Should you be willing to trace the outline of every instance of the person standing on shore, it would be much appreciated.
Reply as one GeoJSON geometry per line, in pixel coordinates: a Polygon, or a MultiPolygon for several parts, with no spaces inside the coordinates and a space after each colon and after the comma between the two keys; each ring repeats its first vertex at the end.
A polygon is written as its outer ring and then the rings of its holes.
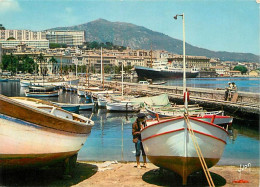
{"type": "Polygon", "coordinates": [[[132,125],[132,131],[133,139],[133,143],[135,143],[136,155],[137,168],[141,168],[140,163],[140,155],[142,151],[142,153],[143,160],[144,164],[143,167],[147,167],[146,158],[146,154],[145,154],[141,140],[141,132],[140,132],[146,125],[146,117],[144,113],[140,113],[136,116],[138,117],[134,123],[132,125]]]}

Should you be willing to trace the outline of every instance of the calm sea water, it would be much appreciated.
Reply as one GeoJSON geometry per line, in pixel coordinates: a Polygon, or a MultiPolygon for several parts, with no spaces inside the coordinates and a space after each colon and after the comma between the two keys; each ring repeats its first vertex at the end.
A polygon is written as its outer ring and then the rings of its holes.
{"type": "MultiPolygon", "coordinates": [[[[92,111],[81,111],[78,113],[89,118],[92,112],[94,113],[92,119],[95,123],[90,136],[88,138],[84,146],[80,151],[78,157],[79,160],[103,161],[107,160],[128,161],[135,161],[135,150],[134,145],[132,142],[132,137],[131,130],[132,124],[136,118],[136,114],[118,113],[109,113],[104,109],[95,109],[92,111]]],[[[222,157],[218,164],[221,165],[231,165],[240,166],[241,163],[245,165],[249,163],[253,166],[259,166],[259,128],[258,124],[248,124],[247,121],[239,121],[234,118],[233,127],[234,134],[233,138],[229,138],[222,157]]],[[[7,96],[24,96],[24,88],[20,87],[19,83],[11,82],[0,82],[0,93],[7,96]]],[[[44,98],[40,98],[43,99],[60,102],[82,103],[87,102],[84,98],[78,97],[75,93],[65,92],[61,92],[60,97],[44,98]]],[[[237,85],[242,84],[237,81],[237,85]]]]}
{"type": "MultiPolygon", "coordinates": [[[[218,78],[190,78],[186,80],[187,87],[205,88],[218,89],[216,88],[221,88],[223,89],[228,86],[228,82],[235,82],[238,88],[238,91],[250,92],[259,93],[260,91],[260,77],[222,77],[218,78]]],[[[169,80],[157,80],[153,82],[157,82],[166,81],[168,82],[164,85],[171,86],[183,86],[183,80],[181,79],[173,79],[169,80]]]]}

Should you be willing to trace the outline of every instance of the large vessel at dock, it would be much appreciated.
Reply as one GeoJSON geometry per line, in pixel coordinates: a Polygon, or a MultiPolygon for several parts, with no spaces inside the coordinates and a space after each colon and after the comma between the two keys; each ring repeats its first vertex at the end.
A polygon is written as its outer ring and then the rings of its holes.
{"type": "MultiPolygon", "coordinates": [[[[154,63],[153,61],[152,67],[136,66],[135,65],[135,70],[139,78],[153,79],[168,78],[182,78],[183,76],[183,68],[181,67],[175,67],[168,65],[168,62],[166,61],[155,61],[154,63]]],[[[199,72],[196,68],[186,68],[186,77],[189,78],[194,78],[198,76],[199,72]]]]}
{"type": "Polygon", "coordinates": [[[31,98],[9,98],[0,94],[0,168],[34,167],[44,166],[57,163],[58,162],[65,162],[66,159],[71,159],[75,157],[84,144],[91,131],[91,129],[94,124],[91,120],[85,117],[63,110],[55,105],[49,104],[48,102],[31,98]]]}

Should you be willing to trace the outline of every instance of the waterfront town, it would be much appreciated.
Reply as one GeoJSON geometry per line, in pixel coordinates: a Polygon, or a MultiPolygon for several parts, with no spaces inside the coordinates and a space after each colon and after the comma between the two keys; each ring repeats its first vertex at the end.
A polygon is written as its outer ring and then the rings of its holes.
{"type": "MultiPolygon", "coordinates": [[[[101,47],[104,46],[109,45],[109,49],[104,48],[102,56],[105,73],[112,74],[118,73],[113,67],[124,65],[126,67],[131,67],[134,74],[133,67],[136,66],[144,66],[148,67],[157,61],[167,61],[170,66],[182,68],[183,59],[183,55],[170,53],[171,52],[160,50],[152,50],[152,45],[150,50],[140,49],[132,49],[126,46],[119,46],[116,50],[112,43],[108,42],[104,43],[90,42],[85,41],[85,31],[68,31],[50,30],[44,31],[16,30],[8,30],[2,29],[0,32],[0,64],[2,64],[3,56],[15,56],[20,58],[27,57],[31,58],[34,62],[38,64],[38,68],[37,72],[43,72],[48,75],[52,75],[60,72],[63,67],[63,73],[67,73],[67,74],[73,70],[77,69],[79,74],[86,72],[86,66],[88,66],[90,72],[100,73],[101,63],[101,47]],[[96,44],[90,50],[89,46],[94,44],[96,44]],[[39,56],[43,57],[39,60],[39,56]]],[[[198,77],[230,77],[249,76],[256,77],[260,75],[259,69],[260,65],[258,62],[245,62],[223,61],[217,58],[210,58],[203,56],[188,56],[186,58],[186,63],[188,68],[197,68],[200,72],[198,77]],[[233,69],[237,66],[241,66],[246,68],[247,72],[243,72],[233,69]]],[[[3,75],[7,75],[10,73],[7,69],[2,67],[0,71],[3,75]]],[[[0,28],[4,28],[1,24],[0,28]]]]}
{"type": "MultiPolygon", "coordinates": [[[[133,49],[128,46],[122,46],[107,42],[88,41],[85,31],[57,30],[32,31],[28,30],[8,30],[0,24],[0,173],[0,186],[201,186],[231,186],[236,185],[259,186],[259,95],[259,87],[260,67],[259,62],[224,61],[219,58],[185,55],[185,42],[183,42],[183,55],[156,49],[151,45],[149,49],[133,49]]],[[[181,17],[184,19],[184,13],[173,18],[181,17]]]]}

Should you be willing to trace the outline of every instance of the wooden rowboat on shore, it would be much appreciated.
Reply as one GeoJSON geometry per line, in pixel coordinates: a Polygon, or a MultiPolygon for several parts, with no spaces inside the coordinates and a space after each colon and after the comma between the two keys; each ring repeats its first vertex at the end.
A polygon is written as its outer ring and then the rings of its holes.
{"type": "Polygon", "coordinates": [[[197,153],[197,150],[193,143],[193,136],[195,137],[202,153],[204,156],[205,162],[208,168],[214,166],[220,159],[224,150],[228,133],[226,129],[212,123],[207,122],[188,116],[175,117],[177,118],[154,120],[147,120],[147,126],[141,132],[143,146],[148,159],[157,166],[163,168],[173,171],[183,177],[183,185],[186,185],[188,176],[197,171],[202,170],[202,166],[200,162],[200,158],[197,153]],[[191,135],[190,130],[192,127],[194,135],[191,135]]]}
{"type": "Polygon", "coordinates": [[[54,164],[58,162],[62,162],[69,163],[72,159],[76,161],[75,157],[84,144],[91,131],[91,129],[94,124],[90,119],[73,113],[68,112],[49,103],[48,102],[32,98],[14,98],[14,99],[1,95],[0,96],[0,168],[39,167],[54,164]]]}

